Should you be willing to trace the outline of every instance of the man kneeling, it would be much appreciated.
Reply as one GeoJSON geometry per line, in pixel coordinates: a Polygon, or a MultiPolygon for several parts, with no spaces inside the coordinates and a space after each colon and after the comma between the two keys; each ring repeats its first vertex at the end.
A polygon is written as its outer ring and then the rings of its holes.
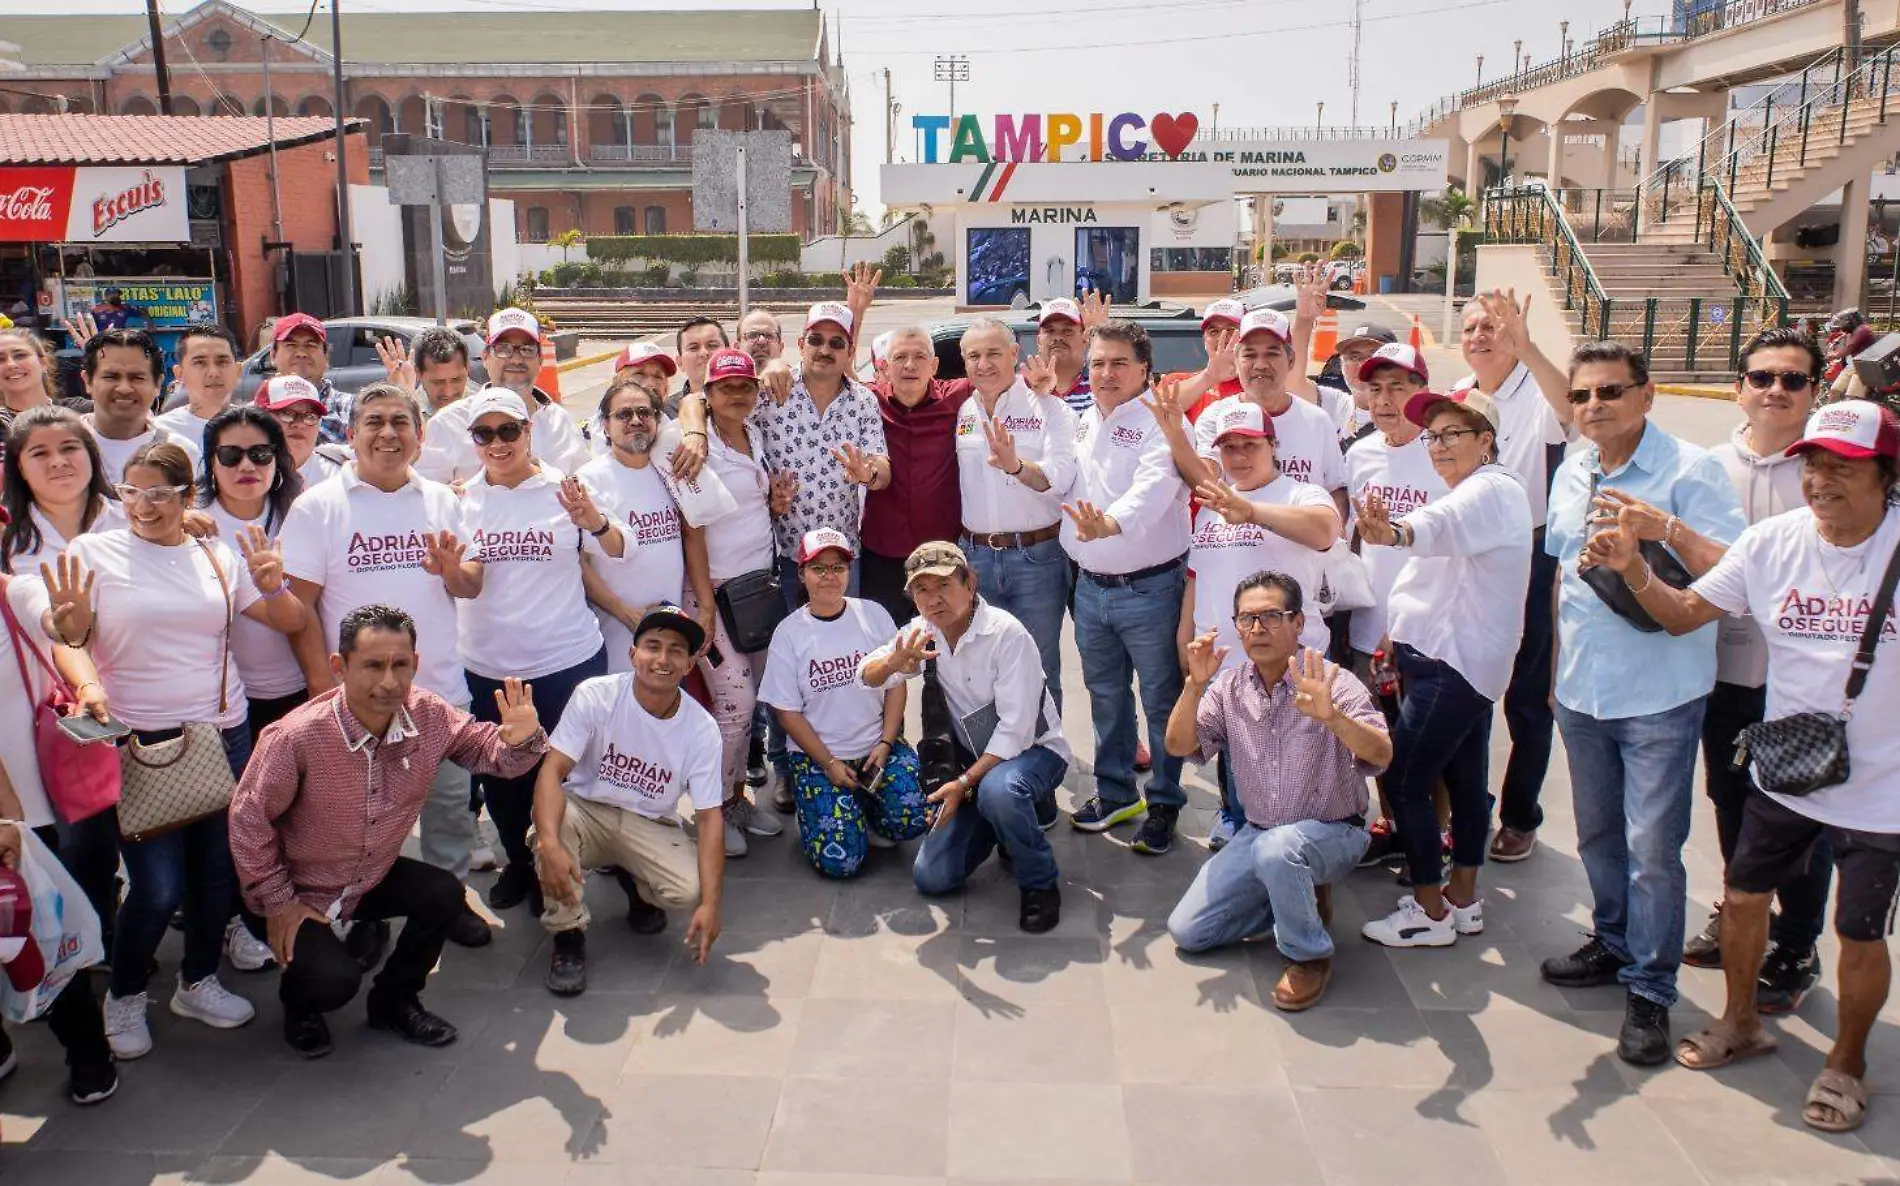
{"type": "Polygon", "coordinates": [[[425,1046],[442,1046],[456,1040],[456,1027],[420,1006],[419,995],[465,902],[463,887],[450,872],[398,855],[424,807],[441,762],[507,777],[527,772],[547,747],[528,688],[510,678],[497,694],[501,724],[481,723],[435,694],[412,686],[417,666],[415,623],[403,610],[368,604],[344,616],[330,665],[339,686],[309,701],[263,731],[229,808],[230,847],[245,899],[267,922],[270,945],[280,965],[286,1039],[308,1059],[327,1055],[333,1046],[324,1016],[354,998],[364,973],[333,929],[342,921],[405,918],[405,924],[368,997],[369,1023],[425,1046]]]}
{"type": "Polygon", "coordinates": [[[724,860],[720,732],[711,716],[679,688],[705,641],[703,628],[680,608],[660,603],[647,611],[633,632],[632,671],[584,680],[576,689],[553,734],[535,786],[532,843],[545,903],[542,923],[553,935],[553,951],[545,983],[550,991],[563,996],[579,995],[586,987],[585,931],[591,918],[582,895],[583,871],[613,865],[629,874],[621,882],[630,898],[629,923],[637,933],[654,934],[665,928],[664,908],[695,908],[685,941],[702,964],[719,933],[724,860]],[[700,843],[695,846],[679,828],[665,825],[682,795],[691,795],[700,843]]]}
{"type": "Polygon", "coordinates": [[[1288,965],[1272,993],[1276,1008],[1294,1013],[1316,1005],[1330,980],[1333,942],[1328,930],[1331,883],[1350,875],[1366,848],[1367,778],[1384,770],[1393,753],[1385,719],[1361,682],[1298,643],[1304,623],[1300,585],[1287,574],[1265,571],[1241,579],[1234,593],[1234,623],[1249,662],[1221,671],[1226,648],[1216,648],[1212,629],[1189,642],[1187,683],[1167,722],[1167,752],[1206,763],[1225,749],[1247,823],[1202,869],[1167,921],[1170,934],[1184,952],[1202,951],[1271,931],[1288,965]]]}

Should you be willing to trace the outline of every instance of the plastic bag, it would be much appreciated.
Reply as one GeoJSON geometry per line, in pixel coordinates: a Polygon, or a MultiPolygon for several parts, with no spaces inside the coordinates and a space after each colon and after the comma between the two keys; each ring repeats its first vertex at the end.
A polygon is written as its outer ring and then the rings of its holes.
{"type": "Polygon", "coordinates": [[[664,485],[672,495],[687,523],[698,529],[733,512],[737,507],[736,499],[709,465],[704,465],[691,481],[681,481],[673,475],[673,449],[667,449],[662,457],[654,461],[664,485]]]}
{"type": "Polygon", "coordinates": [[[46,970],[44,978],[31,990],[17,990],[0,976],[0,1015],[10,1022],[26,1022],[44,1014],[70,981],[84,969],[101,962],[104,958],[99,917],[66,869],[30,829],[16,826],[21,840],[18,871],[28,885],[32,902],[31,937],[40,949],[46,970]]]}

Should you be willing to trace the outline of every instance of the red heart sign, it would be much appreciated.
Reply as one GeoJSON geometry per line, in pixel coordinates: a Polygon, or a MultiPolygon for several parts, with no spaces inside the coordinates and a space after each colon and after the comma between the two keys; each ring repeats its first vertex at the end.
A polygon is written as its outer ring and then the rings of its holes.
{"type": "Polygon", "coordinates": [[[1154,117],[1149,126],[1152,137],[1158,147],[1170,157],[1178,157],[1185,149],[1198,131],[1198,117],[1191,112],[1178,115],[1161,114],[1154,117]]]}

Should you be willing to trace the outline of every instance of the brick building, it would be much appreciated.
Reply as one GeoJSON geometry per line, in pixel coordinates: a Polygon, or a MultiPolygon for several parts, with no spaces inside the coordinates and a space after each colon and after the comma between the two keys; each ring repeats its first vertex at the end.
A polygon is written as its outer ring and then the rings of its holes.
{"type": "MultiPolygon", "coordinates": [[[[851,199],[849,86],[822,12],[810,9],[632,12],[483,11],[412,13],[348,10],[342,16],[346,106],[370,128],[372,174],[380,172],[379,135],[398,131],[487,146],[491,196],[515,201],[518,238],[537,242],[575,227],[590,234],[690,232],[692,139],[700,128],[787,130],[793,139],[792,228],[807,237],[834,232],[851,199]]],[[[165,25],[165,48],[176,114],[263,115],[267,105],[262,65],[269,54],[271,105],[278,115],[327,116],[333,112],[329,20],[320,14],[300,42],[298,14],[254,14],[225,0],[206,0],[165,25]]],[[[0,113],[65,110],[111,114],[155,114],[156,78],[144,15],[87,14],[6,17],[4,33],[25,69],[8,72],[0,113]]]]}

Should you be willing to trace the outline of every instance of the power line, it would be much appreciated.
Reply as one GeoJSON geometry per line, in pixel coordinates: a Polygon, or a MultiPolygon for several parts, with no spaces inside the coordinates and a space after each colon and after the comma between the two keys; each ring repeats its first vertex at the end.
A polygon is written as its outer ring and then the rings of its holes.
{"type": "MultiPolygon", "coordinates": [[[[853,14],[848,12],[842,14],[845,20],[858,24],[882,26],[911,25],[952,21],[967,24],[973,19],[992,17],[1013,22],[1040,17],[1057,18],[1072,21],[1078,16],[1078,9],[1072,7],[1062,9],[1016,10],[970,13],[853,14]]],[[[1163,0],[1152,4],[1126,4],[1092,5],[1085,11],[1091,19],[1105,13],[1128,12],[1149,13],[1158,10],[1186,10],[1203,11],[1217,7],[1269,7],[1306,2],[1306,0],[1163,0]]]]}

